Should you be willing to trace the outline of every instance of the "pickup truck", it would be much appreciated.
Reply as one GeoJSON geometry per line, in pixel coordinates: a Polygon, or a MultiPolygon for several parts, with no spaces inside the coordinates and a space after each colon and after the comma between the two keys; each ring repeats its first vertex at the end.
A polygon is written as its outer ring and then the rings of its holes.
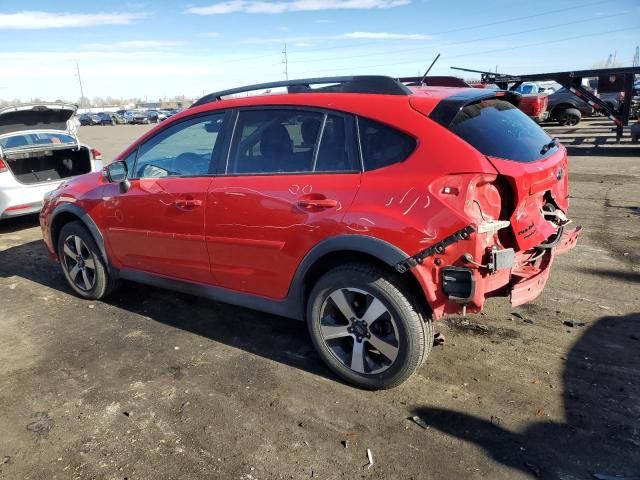
{"type": "MultiPolygon", "coordinates": [[[[531,90],[523,91],[516,89],[514,91],[521,93],[521,99],[518,108],[538,123],[545,121],[548,117],[548,94],[531,90]]],[[[470,85],[476,88],[500,89],[496,84],[488,84],[476,83],[470,85]]]]}
{"type": "MultiPolygon", "coordinates": [[[[556,121],[561,125],[570,126],[577,125],[583,116],[592,116],[596,111],[591,105],[565,88],[562,88],[549,96],[549,118],[556,121]]],[[[593,92],[612,109],[616,111],[620,108],[621,102],[621,93],[597,93],[593,92]]]]}

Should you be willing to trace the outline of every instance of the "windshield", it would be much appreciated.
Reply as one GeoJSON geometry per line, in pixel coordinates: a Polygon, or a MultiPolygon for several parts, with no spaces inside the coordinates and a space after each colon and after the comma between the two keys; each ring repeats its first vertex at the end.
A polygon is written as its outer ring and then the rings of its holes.
{"type": "Polygon", "coordinates": [[[485,155],[523,162],[533,162],[551,154],[558,148],[544,130],[511,103],[494,98],[473,103],[466,106],[457,114],[450,126],[450,130],[485,155]]]}
{"type": "Polygon", "coordinates": [[[22,134],[0,139],[0,146],[5,149],[29,147],[37,145],[52,145],[76,143],[75,138],[69,135],[58,133],[37,133],[33,134],[22,134]]]}

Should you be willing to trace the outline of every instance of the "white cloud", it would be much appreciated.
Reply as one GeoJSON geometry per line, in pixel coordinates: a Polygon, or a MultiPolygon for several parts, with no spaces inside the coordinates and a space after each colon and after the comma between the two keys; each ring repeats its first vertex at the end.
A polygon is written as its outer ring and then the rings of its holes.
{"type": "Polygon", "coordinates": [[[434,37],[430,35],[420,34],[400,34],[384,32],[352,32],[345,34],[341,35],[340,38],[359,39],[368,39],[391,40],[429,40],[434,37]]]}
{"type": "Polygon", "coordinates": [[[214,15],[234,13],[273,14],[296,11],[317,11],[335,9],[381,9],[392,8],[409,4],[411,0],[284,0],[273,1],[259,0],[229,0],[201,7],[190,6],[183,13],[202,15],[214,15]]]}
{"type": "Polygon", "coordinates": [[[87,50],[95,50],[114,51],[136,49],[150,49],[166,47],[176,47],[185,45],[185,42],[181,41],[153,40],[134,40],[132,41],[124,41],[108,43],[91,43],[82,45],[82,49],[87,50]]]}
{"type": "Polygon", "coordinates": [[[216,38],[220,37],[221,34],[218,32],[204,32],[199,35],[200,37],[209,38],[216,38]]]}
{"type": "Polygon", "coordinates": [[[400,34],[385,32],[351,32],[337,35],[309,36],[281,37],[266,38],[262,37],[250,37],[245,39],[244,43],[251,44],[291,44],[295,46],[302,44],[318,43],[324,41],[348,40],[357,39],[382,40],[429,40],[434,38],[433,36],[424,34],[400,34]]]}
{"type": "Polygon", "coordinates": [[[85,14],[63,13],[55,13],[40,11],[23,11],[15,13],[0,13],[0,30],[29,30],[63,28],[76,28],[91,27],[101,25],[124,25],[133,23],[149,15],[145,13],[105,13],[85,14]]]}

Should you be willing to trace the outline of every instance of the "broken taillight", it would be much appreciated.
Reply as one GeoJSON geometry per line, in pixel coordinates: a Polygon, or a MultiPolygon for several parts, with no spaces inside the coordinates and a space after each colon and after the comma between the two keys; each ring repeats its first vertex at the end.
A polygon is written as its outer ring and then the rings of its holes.
{"type": "Polygon", "coordinates": [[[92,155],[95,160],[102,160],[102,155],[100,151],[94,148],[92,148],[91,151],[92,155]]]}
{"type": "Polygon", "coordinates": [[[485,174],[460,174],[458,175],[450,175],[439,179],[431,185],[431,192],[455,210],[462,213],[474,223],[478,225],[486,221],[496,221],[501,218],[502,206],[502,194],[497,175],[485,174]]]}
{"type": "Polygon", "coordinates": [[[8,168],[5,162],[1,159],[0,160],[0,172],[4,172],[8,171],[8,168]]]}

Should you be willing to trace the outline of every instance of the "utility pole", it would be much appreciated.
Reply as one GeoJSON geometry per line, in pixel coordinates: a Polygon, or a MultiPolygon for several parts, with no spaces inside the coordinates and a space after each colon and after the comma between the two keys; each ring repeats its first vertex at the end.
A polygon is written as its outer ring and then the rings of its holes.
{"type": "Polygon", "coordinates": [[[79,83],[80,91],[81,95],[80,100],[80,108],[82,108],[83,107],[84,95],[82,82],[78,63],[76,60],[76,65],[77,75],[79,83]]]}
{"type": "Polygon", "coordinates": [[[633,59],[632,66],[639,66],[640,64],[640,46],[636,46],[635,51],[635,53],[633,59]]]}
{"type": "Polygon", "coordinates": [[[284,70],[283,72],[285,76],[286,81],[287,80],[289,79],[288,70],[288,63],[287,50],[287,46],[285,42],[283,52],[283,58],[282,62],[284,66],[284,70]]]}

